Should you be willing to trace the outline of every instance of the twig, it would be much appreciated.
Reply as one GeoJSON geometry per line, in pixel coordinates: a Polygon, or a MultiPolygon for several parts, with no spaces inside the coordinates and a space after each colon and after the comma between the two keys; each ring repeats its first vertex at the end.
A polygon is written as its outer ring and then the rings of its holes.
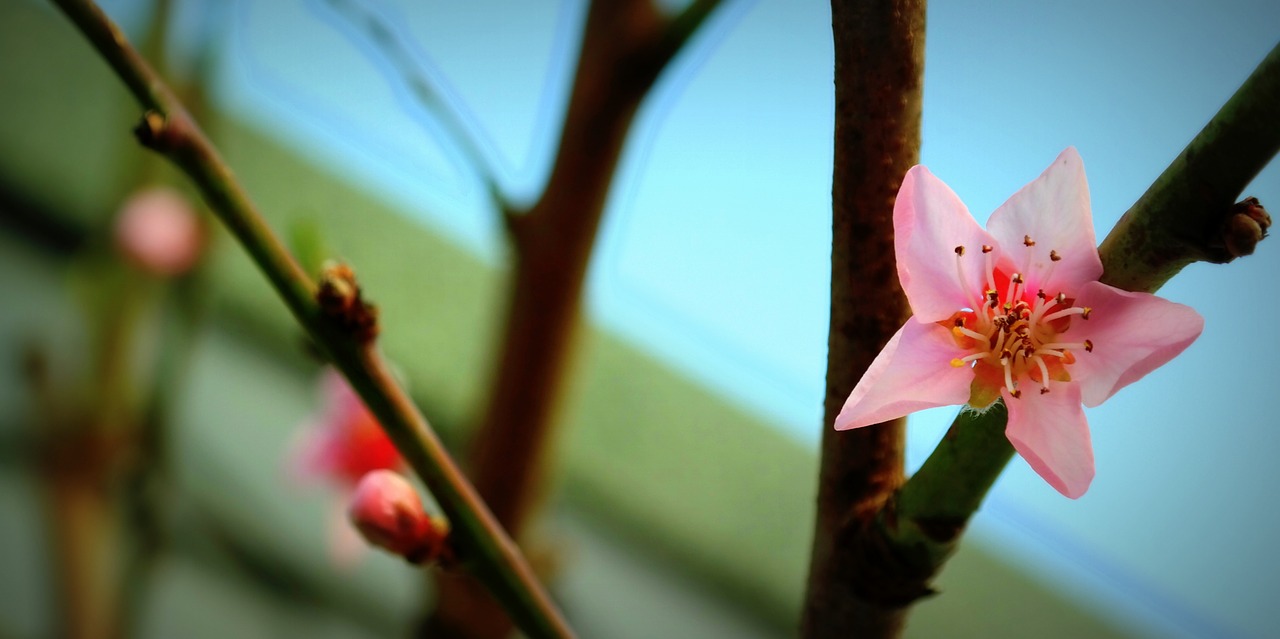
{"type": "Polygon", "coordinates": [[[316,288],[275,235],[207,139],[167,86],[135,51],[112,21],[90,0],[53,0],[103,56],[147,111],[137,133],[143,144],[168,157],[196,183],[209,205],[251,255],[304,329],[325,349],[377,417],[407,461],[421,477],[450,520],[460,551],[473,563],[476,574],[528,634],[537,637],[567,637],[573,634],[517,549],[455,465],[421,413],[395,381],[373,343],[359,343],[327,321],[315,299],[316,288]]]}
{"type": "Polygon", "coordinates": [[[1280,44],[1273,48],[1242,85],[1133,206],[1121,218],[1099,247],[1105,270],[1101,281],[1129,291],[1155,291],[1185,266],[1195,261],[1228,262],[1234,257],[1223,242],[1221,227],[1245,187],[1280,150],[1280,44]]]}
{"type": "Polygon", "coordinates": [[[396,28],[376,12],[349,0],[324,0],[328,5],[373,45],[391,66],[388,79],[393,85],[403,88],[424,111],[435,116],[477,173],[497,209],[505,215],[513,208],[498,182],[494,163],[481,149],[474,135],[458,113],[443,96],[436,80],[422,70],[396,28]]]}

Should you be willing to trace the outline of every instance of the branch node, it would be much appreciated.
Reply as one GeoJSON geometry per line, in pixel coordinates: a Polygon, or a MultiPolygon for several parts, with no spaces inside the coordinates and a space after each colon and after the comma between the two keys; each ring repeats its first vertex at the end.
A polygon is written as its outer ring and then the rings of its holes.
{"type": "Polygon", "coordinates": [[[325,316],[337,324],[342,331],[356,339],[360,344],[368,344],[376,338],[379,332],[377,307],[364,300],[353,270],[345,263],[327,262],[322,270],[316,296],[316,300],[325,316]]]}
{"type": "Polygon", "coordinates": [[[158,151],[164,151],[165,146],[166,119],[164,115],[154,110],[147,110],[133,130],[134,135],[140,144],[147,148],[158,151]]]}

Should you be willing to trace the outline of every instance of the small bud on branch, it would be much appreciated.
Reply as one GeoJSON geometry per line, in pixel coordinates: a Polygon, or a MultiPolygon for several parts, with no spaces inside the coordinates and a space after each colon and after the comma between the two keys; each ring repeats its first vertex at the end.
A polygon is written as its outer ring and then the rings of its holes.
{"type": "Polygon", "coordinates": [[[427,514],[415,489],[404,477],[390,470],[378,470],[366,474],[359,483],[352,497],[348,511],[350,520],[367,542],[402,557],[411,563],[420,565],[437,562],[448,564],[452,562],[452,553],[447,543],[448,525],[442,520],[434,519],[427,514]]]}
{"type": "Polygon", "coordinates": [[[1257,198],[1249,197],[1234,205],[1222,226],[1222,240],[1229,256],[1228,260],[1253,254],[1258,242],[1267,237],[1272,219],[1257,198]]]}
{"type": "Polygon", "coordinates": [[[379,331],[377,307],[363,300],[361,290],[356,281],[354,272],[348,265],[341,263],[328,263],[323,267],[316,295],[316,299],[325,316],[335,321],[343,331],[349,334],[362,344],[372,342],[377,336],[379,331]]]}

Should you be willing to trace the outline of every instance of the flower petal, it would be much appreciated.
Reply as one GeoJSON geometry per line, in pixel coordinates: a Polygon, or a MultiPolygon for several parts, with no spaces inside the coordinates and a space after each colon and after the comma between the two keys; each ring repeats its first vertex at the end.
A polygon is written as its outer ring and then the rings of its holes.
{"type": "Polygon", "coordinates": [[[1051,296],[1064,291],[1071,296],[1072,289],[1085,282],[1097,280],[1104,271],[1097,250],[1091,214],[1089,191],[1081,158],[1073,147],[1069,147],[1037,178],[1013,195],[990,216],[986,227],[1000,242],[1009,258],[1016,264],[1028,281],[1029,290],[1043,289],[1051,296]],[[1050,258],[1051,249],[1062,259],[1054,264],[1050,258]],[[1024,239],[1028,236],[1035,242],[1034,246],[1024,247],[1024,239]],[[1052,264],[1052,274],[1047,278],[1043,277],[1052,264]]]}
{"type": "Polygon", "coordinates": [[[1097,406],[1125,386],[1141,378],[1175,357],[1191,344],[1203,331],[1204,320],[1194,309],[1150,294],[1124,291],[1098,282],[1091,282],[1080,288],[1075,304],[1092,308],[1089,320],[1075,319],[1064,338],[1073,341],[1091,340],[1093,351],[1075,353],[1076,361],[1070,368],[1071,377],[1081,385],[1084,404],[1090,407],[1097,406]]]}
{"type": "Polygon", "coordinates": [[[922,322],[941,321],[962,308],[973,308],[984,287],[985,275],[981,253],[982,244],[997,245],[995,239],[979,226],[953,191],[924,167],[917,165],[908,171],[902,182],[894,207],[895,248],[899,278],[915,317],[922,322]],[[965,282],[960,280],[955,250],[957,246],[966,247],[966,253],[963,257],[965,282]]]}
{"type": "Polygon", "coordinates": [[[1017,451],[1038,474],[1063,495],[1073,499],[1080,497],[1088,488],[1094,476],[1094,462],[1088,425],[1081,406],[1079,386],[1075,383],[1050,381],[1050,392],[1041,394],[1037,391],[1026,392],[1019,398],[1012,398],[1007,390],[1001,391],[1009,412],[1006,435],[1017,451]]]}
{"type": "Polygon", "coordinates": [[[889,341],[851,393],[834,423],[837,430],[851,429],[883,422],[920,410],[941,406],[965,404],[969,397],[973,373],[969,367],[954,367],[949,363],[960,353],[949,332],[940,325],[910,318],[889,341]]]}

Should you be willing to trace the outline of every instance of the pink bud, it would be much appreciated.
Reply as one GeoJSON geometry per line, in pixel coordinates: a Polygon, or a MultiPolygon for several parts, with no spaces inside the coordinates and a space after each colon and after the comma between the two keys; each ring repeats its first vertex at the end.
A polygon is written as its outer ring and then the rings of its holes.
{"type": "Polygon", "coordinates": [[[145,270],[161,276],[177,276],[191,268],[199,258],[203,242],[203,233],[195,212],[184,197],[169,188],[151,188],[135,193],[122,205],[116,224],[116,243],[125,257],[145,270]]]}
{"type": "Polygon", "coordinates": [[[444,535],[426,512],[414,487],[401,475],[389,470],[375,470],[365,475],[356,487],[348,509],[348,517],[368,543],[402,556],[415,564],[435,559],[442,551],[444,535]]]}

